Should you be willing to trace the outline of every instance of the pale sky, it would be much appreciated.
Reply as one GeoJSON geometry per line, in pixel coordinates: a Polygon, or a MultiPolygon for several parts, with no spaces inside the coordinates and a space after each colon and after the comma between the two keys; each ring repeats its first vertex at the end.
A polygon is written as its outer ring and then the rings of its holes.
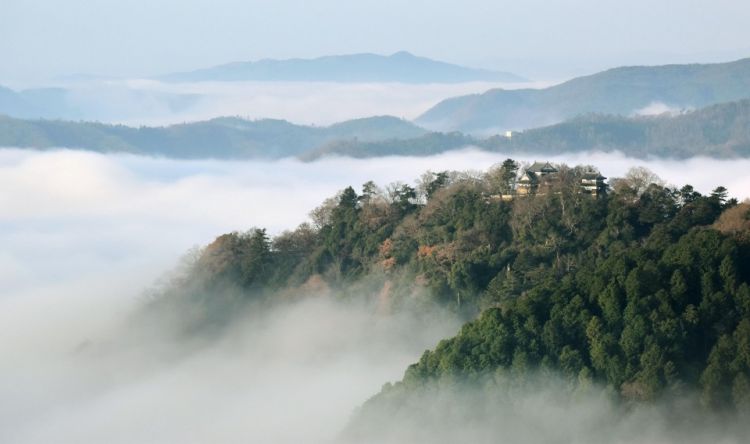
{"type": "Polygon", "coordinates": [[[538,80],[587,73],[621,64],[724,61],[750,56],[750,2],[742,0],[568,0],[528,0],[511,2],[500,0],[67,0],[4,0],[0,1],[0,84],[48,80],[60,75],[83,73],[124,76],[144,76],[193,69],[234,61],[369,52],[387,54],[402,50],[450,62],[511,71],[538,80]]]}

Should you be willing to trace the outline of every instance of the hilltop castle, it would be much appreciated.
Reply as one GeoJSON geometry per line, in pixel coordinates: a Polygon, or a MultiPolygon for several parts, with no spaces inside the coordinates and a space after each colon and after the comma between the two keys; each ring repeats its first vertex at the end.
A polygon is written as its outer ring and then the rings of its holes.
{"type": "MultiPolygon", "coordinates": [[[[536,162],[527,168],[516,182],[515,196],[526,196],[534,194],[544,194],[546,190],[559,178],[559,170],[554,166],[548,162],[536,162]]],[[[602,176],[598,171],[588,171],[581,177],[580,192],[590,194],[596,197],[602,195],[606,192],[607,184],[605,183],[606,177],[602,176]]]]}

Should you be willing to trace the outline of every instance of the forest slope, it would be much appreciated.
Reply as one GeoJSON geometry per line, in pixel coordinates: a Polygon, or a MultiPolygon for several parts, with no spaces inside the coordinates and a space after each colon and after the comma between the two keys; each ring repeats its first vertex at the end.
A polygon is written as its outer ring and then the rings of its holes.
{"type": "Polygon", "coordinates": [[[383,191],[369,181],[358,194],[351,186],[313,212],[314,225],[304,224],[271,240],[262,229],[223,235],[197,255],[183,284],[157,298],[158,304],[189,303],[192,322],[224,323],[244,300],[275,299],[296,288],[304,293],[323,291],[347,300],[354,294],[367,295],[380,313],[391,313],[411,307],[441,306],[471,319],[456,337],[441,342],[406,371],[403,381],[387,387],[365,406],[363,416],[371,409],[398,412],[411,395],[427,387],[475,381],[497,374],[519,377],[549,370],[574,386],[599,383],[624,401],[646,402],[698,391],[704,409],[748,412],[750,400],[750,204],[729,199],[721,186],[705,197],[688,186],[669,188],[646,170],[634,169],[624,178],[613,181],[609,192],[597,198],[581,190],[581,180],[593,167],[570,168],[563,165],[534,195],[506,200],[498,197],[512,192],[518,166],[511,159],[480,175],[454,172],[426,173],[415,187],[396,183],[383,191]]]}

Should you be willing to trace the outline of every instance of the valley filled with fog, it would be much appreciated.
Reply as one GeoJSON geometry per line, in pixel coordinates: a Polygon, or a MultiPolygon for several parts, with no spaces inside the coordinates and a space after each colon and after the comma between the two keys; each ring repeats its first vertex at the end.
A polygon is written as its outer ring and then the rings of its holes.
{"type": "Polygon", "coordinates": [[[382,115],[391,115],[412,120],[442,100],[459,95],[480,93],[492,88],[512,89],[548,86],[550,82],[517,82],[513,83],[477,82],[417,84],[374,82],[349,83],[292,81],[288,82],[271,82],[257,81],[170,83],[149,79],[86,79],[71,81],[60,81],[49,84],[22,86],[35,92],[36,99],[43,110],[41,117],[96,121],[137,126],[157,126],[197,121],[226,116],[238,116],[250,119],[281,119],[300,124],[327,125],[351,119],[382,115]]]}
{"type": "Polygon", "coordinates": [[[131,0],[3,0],[0,9],[0,359],[0,444],[422,444],[742,444],[750,433],[750,49],[750,2],[716,0],[709,5],[696,2],[499,1],[283,0],[131,0]]]}
{"type": "MultiPolygon", "coordinates": [[[[0,323],[4,365],[0,367],[0,441],[13,442],[326,442],[338,436],[353,412],[385,382],[400,379],[405,368],[439,340],[458,332],[459,320],[439,312],[422,325],[407,313],[384,317],[373,314],[366,304],[339,305],[324,297],[309,297],[294,305],[277,307],[262,319],[254,314],[206,344],[187,344],[150,334],[129,316],[144,302],[144,292],[175,266],[190,247],[207,244],[222,233],[264,226],[273,235],[306,221],[308,212],[343,188],[373,180],[382,186],[398,181],[410,184],[426,170],[485,170],[508,156],[470,150],[423,158],[387,157],[365,160],[331,158],[309,163],[288,159],[267,162],[183,161],[125,155],[107,155],[65,150],[42,152],[0,149],[0,287],[0,323]]],[[[521,162],[540,160],[597,166],[608,177],[622,176],[632,166],[646,166],[668,183],[679,186],[688,183],[704,194],[721,184],[740,200],[750,197],[750,160],[639,161],[614,154],[589,153],[548,158],[516,157],[521,162]]],[[[581,425],[602,420],[602,416],[583,413],[581,425]]],[[[524,403],[524,412],[532,412],[539,399],[531,398],[524,403]]],[[[596,403],[588,409],[610,408],[596,403]]],[[[558,414],[566,408],[552,405],[558,414]]]]}

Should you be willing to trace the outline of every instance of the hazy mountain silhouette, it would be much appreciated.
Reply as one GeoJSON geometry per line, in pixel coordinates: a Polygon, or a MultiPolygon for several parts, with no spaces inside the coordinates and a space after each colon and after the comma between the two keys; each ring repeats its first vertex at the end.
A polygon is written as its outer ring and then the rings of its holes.
{"type": "Polygon", "coordinates": [[[474,81],[516,82],[526,80],[512,73],[470,68],[420,57],[403,51],[387,56],[372,54],[360,54],[327,56],[311,59],[289,59],[285,60],[265,59],[257,61],[236,62],[194,71],[169,74],[159,77],[159,80],[177,82],[220,81],[315,81],[338,82],[391,82],[414,83],[456,83],[474,81]]]}
{"type": "Polygon", "coordinates": [[[599,113],[625,115],[632,115],[645,108],[698,108],[718,103],[750,98],[750,58],[727,63],[626,67],[615,68],[589,76],[576,78],[561,84],[543,89],[530,89],[512,90],[494,89],[481,94],[468,95],[444,100],[418,118],[416,122],[422,126],[433,130],[446,131],[458,130],[475,133],[487,133],[536,127],[553,124],[587,113],[599,113]]]}

